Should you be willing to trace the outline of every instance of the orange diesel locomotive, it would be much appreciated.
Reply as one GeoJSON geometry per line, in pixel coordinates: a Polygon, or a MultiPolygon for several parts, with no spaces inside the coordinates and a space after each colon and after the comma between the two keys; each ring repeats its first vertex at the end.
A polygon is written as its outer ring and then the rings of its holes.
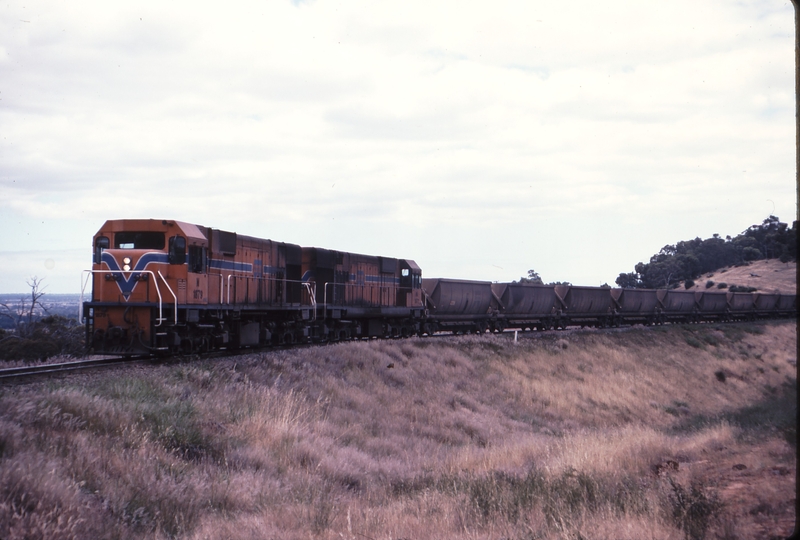
{"type": "Polygon", "coordinates": [[[107,221],[94,237],[93,269],[85,271],[82,292],[92,281],[91,300],[82,303],[90,352],[121,354],[168,354],[202,352],[216,349],[379,336],[407,336],[418,332],[423,309],[420,268],[411,260],[353,254],[272,241],[177,221],[136,219],[107,221]]]}

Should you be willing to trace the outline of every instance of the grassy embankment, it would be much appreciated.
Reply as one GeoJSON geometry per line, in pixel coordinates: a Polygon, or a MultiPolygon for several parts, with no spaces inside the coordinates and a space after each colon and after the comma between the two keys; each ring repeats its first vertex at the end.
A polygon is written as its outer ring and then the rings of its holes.
{"type": "Polygon", "coordinates": [[[523,335],[517,344],[511,335],[352,343],[169,366],[134,367],[0,389],[0,538],[337,538],[357,539],[498,538],[597,539],[767,538],[789,534],[794,523],[796,384],[796,338],[794,322],[637,328],[619,332],[570,332],[523,335]]]}

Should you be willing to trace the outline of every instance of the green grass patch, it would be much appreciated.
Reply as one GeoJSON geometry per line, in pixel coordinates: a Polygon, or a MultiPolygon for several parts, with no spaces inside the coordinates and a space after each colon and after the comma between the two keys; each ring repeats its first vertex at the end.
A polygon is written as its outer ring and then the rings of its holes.
{"type": "Polygon", "coordinates": [[[171,393],[168,387],[156,383],[146,378],[134,377],[128,377],[115,380],[105,380],[97,389],[98,394],[114,401],[117,407],[126,412],[133,422],[149,431],[152,437],[167,449],[187,459],[196,459],[206,455],[216,455],[215,444],[203,433],[195,405],[190,397],[171,393]]]}
{"type": "Polygon", "coordinates": [[[685,337],[685,339],[686,343],[692,347],[701,349],[704,348],[702,342],[693,336],[690,335],[685,337]]]}

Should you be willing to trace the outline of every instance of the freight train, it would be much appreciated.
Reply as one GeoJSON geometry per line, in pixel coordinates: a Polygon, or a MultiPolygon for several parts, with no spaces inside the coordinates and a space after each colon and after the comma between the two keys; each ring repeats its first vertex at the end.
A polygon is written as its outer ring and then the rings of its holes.
{"type": "Polygon", "coordinates": [[[279,242],[177,221],[129,219],[107,221],[93,238],[93,266],[83,274],[81,307],[89,353],[126,355],[170,355],[285,344],[339,341],[364,338],[422,336],[439,332],[466,333],[502,332],[506,329],[543,330],[573,326],[603,327],[638,324],[688,323],[796,316],[796,294],[627,289],[422,278],[422,269],[411,259],[364,255],[279,242]],[[82,298],[91,280],[91,299],[82,298]]]}

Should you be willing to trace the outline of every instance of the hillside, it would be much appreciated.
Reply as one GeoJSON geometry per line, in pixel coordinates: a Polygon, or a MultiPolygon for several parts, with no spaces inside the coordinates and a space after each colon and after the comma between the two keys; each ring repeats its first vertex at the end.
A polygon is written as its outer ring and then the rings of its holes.
{"type": "MultiPolygon", "coordinates": [[[[688,290],[718,290],[718,284],[725,283],[728,287],[735,285],[749,287],[754,287],[760,292],[781,292],[785,294],[796,294],[797,262],[781,262],[777,259],[757,260],[743,266],[733,266],[724,268],[704,274],[695,280],[695,286],[688,290]],[[712,281],[713,285],[707,289],[707,281],[712,281]]],[[[679,287],[684,288],[683,281],[679,287]]]]}
{"type": "Polygon", "coordinates": [[[793,528],[796,460],[796,332],[793,320],[751,324],[639,327],[624,330],[524,333],[516,344],[513,334],[357,342],[170,365],[129,367],[0,389],[0,538],[245,538],[397,539],[472,538],[606,539],[765,538],[786,536],[793,528]]]}
{"type": "Polygon", "coordinates": [[[622,287],[650,288],[670,288],[677,284],[691,280],[697,281],[702,275],[715,272],[719,269],[747,264],[753,261],[775,259],[781,262],[797,261],[797,221],[790,226],[772,214],[760,224],[754,224],[735,237],[727,236],[723,239],[719,234],[715,234],[710,238],[702,239],[698,237],[662,247],[660,251],[649,258],[649,262],[640,262],[635,265],[634,272],[621,273],[614,282],[622,287]]]}

